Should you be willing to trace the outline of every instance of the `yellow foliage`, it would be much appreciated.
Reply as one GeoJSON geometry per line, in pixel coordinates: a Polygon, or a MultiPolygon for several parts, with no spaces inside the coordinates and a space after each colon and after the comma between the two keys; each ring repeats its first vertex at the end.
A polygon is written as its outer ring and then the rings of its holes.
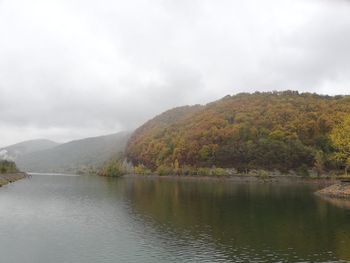
{"type": "Polygon", "coordinates": [[[345,172],[347,175],[347,169],[350,165],[350,116],[346,115],[341,122],[336,125],[332,131],[330,135],[333,145],[337,150],[335,154],[336,159],[340,162],[345,166],[345,172]]]}

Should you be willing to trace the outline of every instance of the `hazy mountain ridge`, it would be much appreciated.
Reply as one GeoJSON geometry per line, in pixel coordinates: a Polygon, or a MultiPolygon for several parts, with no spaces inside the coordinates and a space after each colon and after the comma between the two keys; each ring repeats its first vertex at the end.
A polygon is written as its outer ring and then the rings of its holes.
{"type": "Polygon", "coordinates": [[[80,172],[85,172],[92,169],[97,168],[103,164],[106,161],[119,153],[124,151],[125,146],[129,136],[129,132],[122,132],[114,134],[77,140],[62,144],[52,148],[27,154],[19,157],[16,161],[18,166],[21,170],[35,172],[69,172],[73,173],[80,172]]]}
{"type": "Polygon", "coordinates": [[[44,150],[49,149],[55,147],[59,145],[59,143],[50,140],[44,139],[39,139],[35,140],[31,140],[18,143],[1,148],[0,149],[0,159],[16,160],[18,157],[35,152],[44,150]]]}

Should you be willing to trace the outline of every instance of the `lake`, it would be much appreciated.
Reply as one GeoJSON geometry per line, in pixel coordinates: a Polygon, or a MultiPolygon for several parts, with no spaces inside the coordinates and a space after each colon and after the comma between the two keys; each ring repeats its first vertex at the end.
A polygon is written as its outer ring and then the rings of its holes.
{"type": "Polygon", "coordinates": [[[116,262],[287,262],[345,262],[350,260],[350,210],[346,203],[326,200],[314,195],[318,185],[262,183],[242,183],[220,180],[216,180],[127,177],[123,178],[106,178],[91,176],[35,175],[31,177],[0,188],[0,253],[1,263],[85,263],[116,262]]]}

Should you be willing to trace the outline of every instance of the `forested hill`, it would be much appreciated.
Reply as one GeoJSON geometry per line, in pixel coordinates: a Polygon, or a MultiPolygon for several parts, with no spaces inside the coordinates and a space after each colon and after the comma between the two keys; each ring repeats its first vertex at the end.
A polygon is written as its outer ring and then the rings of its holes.
{"type": "Polygon", "coordinates": [[[252,94],[244,93],[233,96],[227,96],[219,100],[203,106],[189,106],[177,108],[168,111],[147,122],[134,132],[127,145],[126,155],[135,165],[141,164],[154,170],[159,166],[178,167],[188,166],[201,167],[220,167],[235,168],[239,170],[250,169],[277,169],[281,171],[295,170],[301,167],[316,168],[320,170],[337,168],[343,165],[334,157],[335,150],[331,141],[330,136],[334,126],[350,113],[350,97],[342,96],[333,97],[307,93],[300,94],[295,91],[256,93],[252,94]]]}

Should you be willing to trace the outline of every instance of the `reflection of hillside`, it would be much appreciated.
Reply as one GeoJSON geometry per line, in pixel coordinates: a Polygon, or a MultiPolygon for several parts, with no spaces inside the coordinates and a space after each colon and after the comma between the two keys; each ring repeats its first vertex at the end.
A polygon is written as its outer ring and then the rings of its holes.
{"type": "Polygon", "coordinates": [[[329,203],[337,207],[344,209],[350,209],[350,199],[343,198],[339,198],[331,197],[320,195],[320,197],[324,200],[325,200],[329,203]]]}
{"type": "MultiPolygon", "coordinates": [[[[327,251],[336,251],[333,231],[341,230],[350,232],[348,225],[348,218],[334,216],[337,212],[329,206],[313,197],[309,190],[303,186],[283,186],[256,184],[237,184],[226,182],[173,180],[163,179],[140,179],[131,181],[126,193],[133,209],[139,214],[151,219],[157,225],[171,229],[179,236],[190,234],[194,239],[199,239],[204,235],[209,236],[218,247],[225,248],[232,256],[247,248],[253,248],[262,253],[259,257],[265,257],[263,250],[269,250],[278,251],[285,260],[291,260],[288,256],[295,255],[308,260],[333,259],[327,251]]],[[[350,259],[350,255],[343,255],[343,257],[350,259]]]]}

